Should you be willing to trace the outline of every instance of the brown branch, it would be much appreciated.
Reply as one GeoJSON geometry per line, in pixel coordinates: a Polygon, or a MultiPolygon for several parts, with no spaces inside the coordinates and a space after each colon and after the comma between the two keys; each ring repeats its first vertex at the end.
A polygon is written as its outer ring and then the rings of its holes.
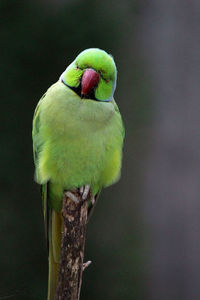
{"type": "Polygon", "coordinates": [[[59,272],[58,277],[58,281],[56,295],[56,300],[79,300],[80,296],[80,292],[82,280],[82,275],[84,267],[83,265],[84,251],[87,219],[88,204],[87,200],[83,202],[80,196],[77,192],[73,192],[75,196],[80,200],[77,204],[69,198],[64,196],[63,200],[63,204],[62,213],[64,220],[64,227],[62,236],[61,247],[61,260],[59,272]]]}

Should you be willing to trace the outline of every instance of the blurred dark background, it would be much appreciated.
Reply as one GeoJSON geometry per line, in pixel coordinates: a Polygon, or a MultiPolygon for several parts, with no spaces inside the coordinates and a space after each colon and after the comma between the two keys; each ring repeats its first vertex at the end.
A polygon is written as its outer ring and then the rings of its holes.
{"type": "Polygon", "coordinates": [[[93,263],[84,274],[81,299],[112,300],[193,300],[200,299],[200,103],[200,55],[200,4],[198,0],[153,1],[137,0],[112,1],[50,0],[21,1],[17,0],[0,0],[0,31],[1,143],[0,152],[1,156],[0,245],[0,299],[33,300],[46,299],[47,289],[47,258],[40,193],[39,188],[33,181],[34,165],[33,167],[31,131],[33,113],[38,100],[50,85],[55,82],[66,67],[81,51],[89,47],[100,47],[114,56],[118,69],[118,82],[115,97],[122,113],[126,129],[122,177],[119,183],[103,191],[94,214],[88,226],[85,259],[91,259],[93,263]]]}

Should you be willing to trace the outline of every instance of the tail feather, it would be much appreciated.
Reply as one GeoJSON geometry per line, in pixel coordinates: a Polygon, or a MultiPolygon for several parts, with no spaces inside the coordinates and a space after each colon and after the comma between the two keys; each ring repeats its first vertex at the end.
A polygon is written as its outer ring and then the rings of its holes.
{"type": "Polygon", "coordinates": [[[55,263],[52,253],[52,248],[49,252],[49,273],[48,290],[48,300],[55,300],[56,292],[57,282],[58,274],[59,264],[55,263]]]}
{"type": "Polygon", "coordinates": [[[49,211],[50,216],[49,217],[49,273],[48,294],[48,300],[55,300],[58,277],[60,258],[61,238],[62,220],[61,213],[58,213],[53,209],[49,211]]]}
{"type": "Polygon", "coordinates": [[[49,184],[47,183],[43,185],[41,189],[42,193],[43,204],[44,214],[45,232],[46,234],[47,246],[49,258],[49,270],[48,293],[48,300],[55,300],[58,277],[60,259],[61,239],[61,234],[62,226],[63,226],[61,213],[57,213],[55,210],[50,208],[48,203],[49,197],[48,198],[49,192],[49,184]]]}

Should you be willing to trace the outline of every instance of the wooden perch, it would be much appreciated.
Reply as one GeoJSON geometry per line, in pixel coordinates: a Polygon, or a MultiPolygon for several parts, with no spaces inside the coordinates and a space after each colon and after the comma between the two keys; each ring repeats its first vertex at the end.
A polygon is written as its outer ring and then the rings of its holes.
{"type": "Polygon", "coordinates": [[[77,192],[73,192],[75,196],[80,200],[77,204],[65,195],[63,198],[63,203],[62,214],[64,219],[64,223],[62,236],[61,247],[61,260],[59,272],[58,277],[58,281],[56,293],[56,300],[79,300],[82,280],[82,276],[83,270],[92,262],[83,263],[84,255],[84,251],[86,231],[87,218],[88,208],[88,200],[83,201],[81,197],[77,192]]]}

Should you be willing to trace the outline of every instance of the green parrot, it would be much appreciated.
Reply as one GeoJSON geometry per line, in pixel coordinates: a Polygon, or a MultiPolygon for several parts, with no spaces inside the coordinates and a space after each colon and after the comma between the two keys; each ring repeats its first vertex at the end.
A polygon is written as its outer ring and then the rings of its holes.
{"type": "Polygon", "coordinates": [[[55,298],[60,256],[61,233],[63,224],[61,215],[62,201],[64,193],[74,201],[78,201],[71,191],[76,190],[82,195],[82,199],[86,199],[90,190],[91,197],[89,207],[93,206],[96,198],[102,188],[111,185],[119,179],[120,175],[124,134],[124,127],[118,107],[113,98],[116,85],[117,71],[113,57],[101,49],[91,48],[81,52],[62,74],[57,82],[50,87],[40,100],[35,110],[33,121],[33,128],[32,132],[36,182],[41,185],[49,255],[49,273],[48,300],[54,300],[55,298]]]}

